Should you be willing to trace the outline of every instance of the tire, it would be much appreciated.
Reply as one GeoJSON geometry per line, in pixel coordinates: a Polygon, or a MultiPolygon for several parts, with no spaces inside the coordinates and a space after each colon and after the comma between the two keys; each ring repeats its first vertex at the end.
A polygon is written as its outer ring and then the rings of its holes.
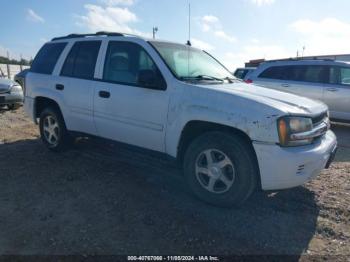
{"type": "Polygon", "coordinates": [[[20,106],[19,104],[8,104],[7,106],[9,110],[16,110],[21,107],[20,106]]]}
{"type": "Polygon", "coordinates": [[[49,107],[44,109],[40,116],[39,126],[41,138],[46,147],[50,150],[56,152],[61,152],[67,149],[70,144],[72,140],[70,136],[67,131],[65,123],[62,115],[60,111],[53,107],[49,107]]]}
{"type": "Polygon", "coordinates": [[[249,198],[256,188],[258,179],[258,168],[256,158],[251,146],[245,140],[238,136],[222,132],[211,132],[202,135],[193,141],[188,148],[185,154],[184,163],[184,171],[185,177],[190,188],[197,198],[213,205],[224,207],[240,206],[249,198]],[[213,160],[208,162],[209,157],[213,160]]]}

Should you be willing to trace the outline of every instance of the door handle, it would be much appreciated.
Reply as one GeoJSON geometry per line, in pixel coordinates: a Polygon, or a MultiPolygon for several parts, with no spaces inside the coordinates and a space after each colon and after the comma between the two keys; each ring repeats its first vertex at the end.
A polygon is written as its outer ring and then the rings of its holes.
{"type": "Polygon", "coordinates": [[[64,90],[64,85],[60,84],[56,84],[55,88],[57,89],[55,90],[60,90],[60,91],[64,90]]]}
{"type": "Polygon", "coordinates": [[[338,89],[336,88],[327,88],[327,91],[332,92],[338,92],[338,89]]]}
{"type": "Polygon", "coordinates": [[[99,96],[102,98],[110,98],[110,92],[104,91],[99,91],[99,96]]]}
{"type": "Polygon", "coordinates": [[[288,84],[283,84],[280,86],[285,87],[290,87],[290,85],[288,84]]]}

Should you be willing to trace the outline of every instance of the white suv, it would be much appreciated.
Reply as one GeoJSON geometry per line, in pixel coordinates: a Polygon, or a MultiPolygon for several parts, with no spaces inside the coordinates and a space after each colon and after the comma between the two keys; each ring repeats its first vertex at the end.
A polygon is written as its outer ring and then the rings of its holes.
{"type": "Polygon", "coordinates": [[[328,105],[330,112],[330,116],[332,120],[342,122],[350,122],[350,63],[331,60],[282,60],[276,61],[266,62],[260,65],[256,70],[249,73],[245,76],[246,83],[252,83],[266,87],[275,89],[322,101],[328,105]]]}
{"type": "Polygon", "coordinates": [[[332,162],[337,145],[336,137],[329,129],[327,105],[286,93],[255,86],[249,86],[233,78],[229,71],[208,53],[187,45],[144,39],[124,34],[101,32],[89,35],[71,35],[55,39],[44,45],[37,55],[25,80],[25,110],[39,126],[43,142],[50,150],[61,151],[71,140],[72,134],[87,134],[101,137],[164,153],[181,161],[188,184],[197,197],[210,203],[223,206],[238,205],[247,199],[255,189],[276,190],[298,186],[317,175],[332,162]]]}

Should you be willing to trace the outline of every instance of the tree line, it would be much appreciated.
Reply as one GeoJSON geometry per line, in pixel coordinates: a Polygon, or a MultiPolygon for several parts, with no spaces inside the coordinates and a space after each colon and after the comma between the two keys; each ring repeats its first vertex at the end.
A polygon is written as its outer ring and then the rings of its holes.
{"type": "Polygon", "coordinates": [[[7,57],[0,56],[0,64],[8,64],[21,65],[30,66],[32,62],[32,60],[27,60],[22,58],[21,60],[12,59],[8,59],[7,57]]]}

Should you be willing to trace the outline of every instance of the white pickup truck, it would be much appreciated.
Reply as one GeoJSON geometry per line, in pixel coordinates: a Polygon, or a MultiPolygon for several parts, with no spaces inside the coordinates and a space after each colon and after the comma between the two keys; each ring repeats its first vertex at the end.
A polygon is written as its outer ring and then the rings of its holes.
{"type": "Polygon", "coordinates": [[[95,34],[72,35],[56,38],[42,46],[24,80],[26,111],[39,126],[43,143],[51,150],[60,151],[68,145],[74,133],[101,137],[164,153],[179,160],[183,164],[185,178],[195,195],[206,202],[222,206],[239,205],[247,199],[255,189],[276,190],[299,186],[320,173],[322,169],[328,168],[334,157],[337,146],[336,136],[330,130],[327,106],[320,102],[274,90],[246,84],[234,78],[228,70],[209,54],[192,46],[160,41],[156,41],[119,33],[100,32],[95,34]]]}

